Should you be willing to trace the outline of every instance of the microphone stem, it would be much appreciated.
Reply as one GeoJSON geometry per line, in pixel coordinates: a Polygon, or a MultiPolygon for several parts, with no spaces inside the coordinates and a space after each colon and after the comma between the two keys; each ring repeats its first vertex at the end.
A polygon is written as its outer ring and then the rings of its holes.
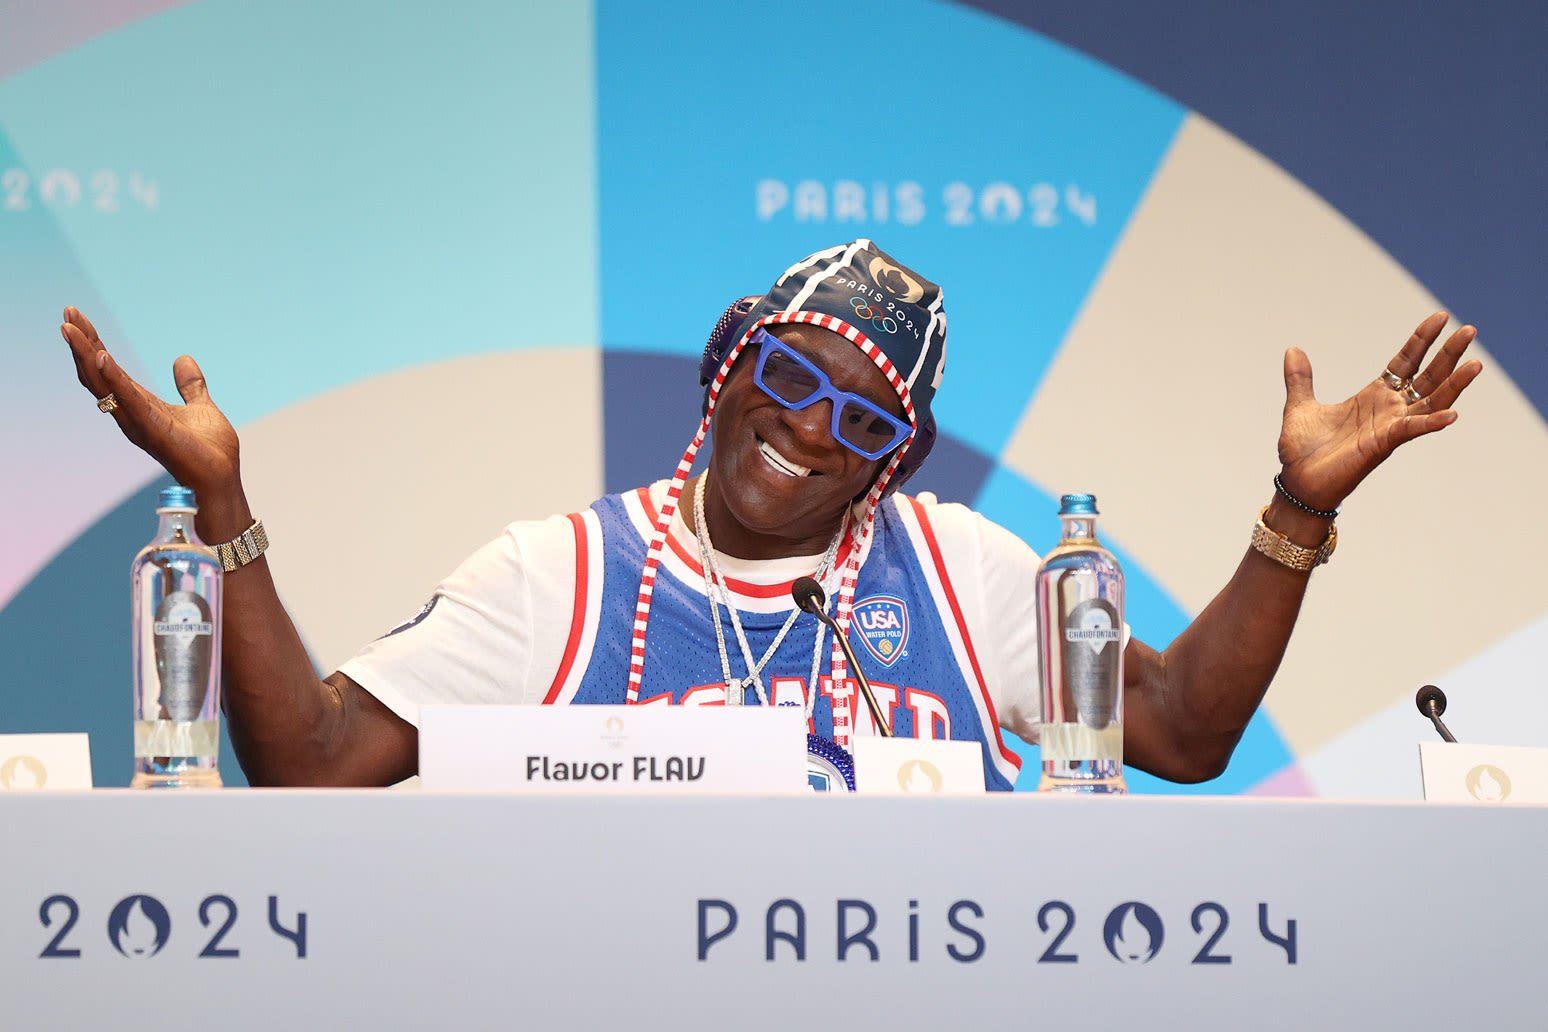
{"type": "MultiPolygon", "coordinates": [[[[805,577],[797,580],[791,590],[798,607],[810,613],[833,632],[859,685],[879,734],[883,737],[894,737],[890,722],[876,699],[847,638],[841,631],[837,621],[824,611],[825,596],[819,583],[814,578],[805,577]]],[[[810,690],[817,691],[815,683],[810,690]]]]}
{"type": "Polygon", "coordinates": [[[1428,702],[1429,717],[1444,741],[1456,744],[1457,740],[1442,721],[1437,710],[1437,703],[1433,699],[1428,702]]]}
{"type": "Polygon", "coordinates": [[[890,723],[874,695],[873,691],[860,667],[858,660],[847,638],[841,631],[836,620],[820,609],[813,599],[810,605],[802,605],[831,629],[835,636],[859,685],[867,706],[881,737],[894,737],[890,723]]]}
{"type": "MultiPolygon", "coordinates": [[[[864,676],[856,666],[856,676],[874,721],[882,737],[893,737],[893,732],[875,697],[871,688],[864,676]]],[[[850,662],[854,662],[852,656],[850,662]]]]}
{"type": "Polygon", "coordinates": [[[874,695],[866,677],[860,668],[858,660],[845,636],[841,633],[837,621],[828,616],[827,622],[837,638],[858,683],[872,717],[882,737],[893,737],[891,726],[874,695]]]}

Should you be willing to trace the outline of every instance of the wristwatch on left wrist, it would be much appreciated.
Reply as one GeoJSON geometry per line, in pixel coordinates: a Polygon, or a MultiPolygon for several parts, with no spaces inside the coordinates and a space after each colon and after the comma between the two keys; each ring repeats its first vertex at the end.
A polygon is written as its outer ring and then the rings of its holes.
{"type": "Polygon", "coordinates": [[[1255,549],[1281,565],[1299,572],[1308,572],[1317,566],[1326,563],[1336,549],[1337,541],[1336,523],[1330,524],[1327,535],[1323,542],[1316,548],[1307,548],[1297,544],[1284,535],[1269,528],[1264,521],[1268,510],[1267,505],[1260,513],[1252,534],[1251,546],[1255,549]]]}
{"type": "Polygon", "coordinates": [[[215,549],[224,571],[230,573],[252,562],[265,552],[269,543],[261,519],[255,519],[253,524],[239,536],[227,542],[216,544],[215,549]]]}

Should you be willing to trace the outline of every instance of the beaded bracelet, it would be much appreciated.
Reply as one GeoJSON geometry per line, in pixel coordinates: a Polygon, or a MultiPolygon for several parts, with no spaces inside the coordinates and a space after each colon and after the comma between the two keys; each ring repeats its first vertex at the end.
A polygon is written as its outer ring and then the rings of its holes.
{"type": "Polygon", "coordinates": [[[1286,500],[1296,507],[1309,514],[1322,519],[1335,519],[1340,510],[1325,511],[1317,509],[1300,500],[1290,493],[1283,483],[1281,475],[1275,474],[1273,482],[1277,492],[1286,500]]]}

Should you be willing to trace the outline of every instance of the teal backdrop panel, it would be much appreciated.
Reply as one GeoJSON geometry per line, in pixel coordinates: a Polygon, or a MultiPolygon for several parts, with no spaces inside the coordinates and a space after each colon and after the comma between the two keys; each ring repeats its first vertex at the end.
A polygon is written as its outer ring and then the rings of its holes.
{"type": "MultiPolygon", "coordinates": [[[[595,347],[598,338],[593,25],[590,4],[512,5],[485,0],[455,0],[429,8],[338,0],[203,0],[123,23],[111,10],[75,9],[76,24],[45,37],[75,44],[36,55],[10,54],[0,89],[0,352],[7,371],[0,398],[0,478],[20,487],[4,507],[8,545],[0,562],[0,631],[6,679],[0,730],[90,730],[98,785],[128,782],[128,562],[155,530],[150,485],[160,473],[91,408],[56,330],[65,303],[86,310],[128,370],[171,398],[170,362],[185,351],[200,358],[216,399],[240,429],[295,402],[404,368],[464,355],[526,348],[595,347]],[[39,622],[40,610],[79,618],[39,622]]],[[[227,783],[243,781],[227,750],[227,783]]]]}
{"type": "MultiPolygon", "coordinates": [[[[271,3],[210,0],[168,10],[83,43],[0,81],[0,123],[30,180],[25,199],[50,212],[161,391],[170,390],[170,361],[185,351],[199,356],[232,421],[241,424],[291,402],[365,377],[437,358],[530,346],[595,344],[596,328],[594,145],[591,9],[587,4],[517,5],[475,0],[424,7],[345,0],[271,3]],[[46,201],[40,192],[52,174],[56,185],[46,201]]],[[[57,321],[58,300],[78,297],[74,280],[55,284],[40,330],[57,321]]]]}

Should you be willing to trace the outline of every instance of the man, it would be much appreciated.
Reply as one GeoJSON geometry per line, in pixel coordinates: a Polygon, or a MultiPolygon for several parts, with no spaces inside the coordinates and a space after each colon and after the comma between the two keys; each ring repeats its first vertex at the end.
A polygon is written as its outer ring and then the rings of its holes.
{"type": "MultiPolygon", "coordinates": [[[[841,653],[789,600],[789,582],[810,574],[829,587],[842,626],[873,597],[901,600],[914,617],[904,665],[887,669],[884,704],[902,733],[979,740],[988,785],[1011,787],[1017,761],[999,738],[1002,727],[1034,740],[1040,720],[1031,580],[1038,558],[1012,535],[962,506],[929,505],[894,493],[934,440],[931,402],[944,370],[946,321],[941,290],[864,239],[814,254],[789,269],[766,294],[723,316],[701,366],[707,386],[702,423],[671,481],[597,502],[587,513],[514,525],[448,577],[421,614],[318,682],[260,555],[226,577],[224,669],[229,731],[242,765],[254,784],[387,784],[415,773],[418,706],[431,701],[804,704],[813,731],[840,743],[871,730],[869,714],[856,702],[841,653]],[[687,476],[709,429],[716,442],[705,475],[687,476]]],[[[1313,398],[1310,363],[1297,348],[1285,354],[1286,399],[1275,490],[1236,574],[1163,654],[1131,637],[1125,651],[1125,762],[1172,780],[1198,782],[1221,772],[1280,662],[1313,566],[1331,553],[1334,509],[1398,445],[1455,421],[1451,406],[1482,367],[1458,363],[1475,330],[1459,329],[1421,371],[1447,316],[1426,318],[1377,379],[1340,405],[1322,405],[1313,398]]],[[[167,406],[122,373],[82,314],[69,308],[62,328],[82,381],[131,439],[198,495],[200,537],[222,543],[249,532],[255,523],[242,488],[237,435],[212,402],[196,362],[184,355],[173,366],[183,406],[167,406]]]]}

